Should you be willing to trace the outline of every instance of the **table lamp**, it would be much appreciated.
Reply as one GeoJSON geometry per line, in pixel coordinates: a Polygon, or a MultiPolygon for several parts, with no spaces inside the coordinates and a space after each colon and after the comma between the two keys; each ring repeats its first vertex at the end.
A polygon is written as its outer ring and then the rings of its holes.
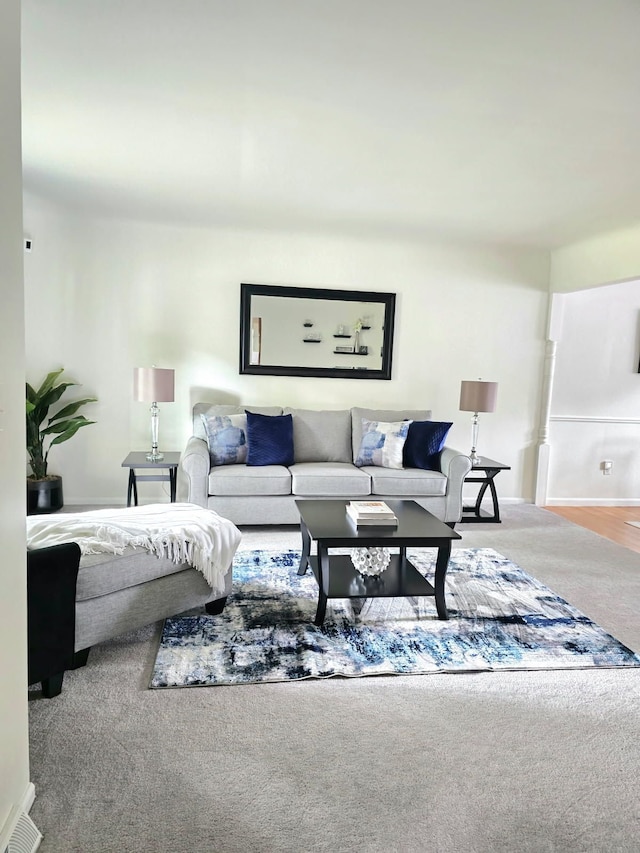
{"type": "Polygon", "coordinates": [[[146,456],[147,460],[153,462],[163,460],[164,456],[158,450],[158,437],[159,413],[158,402],[174,402],[174,370],[153,367],[148,368],[134,368],[134,399],[141,402],[151,402],[151,450],[146,456]]]}
{"type": "Polygon", "coordinates": [[[479,413],[493,413],[496,407],[498,383],[479,381],[461,381],[461,388],[459,410],[473,412],[472,425],[472,446],[470,455],[473,466],[479,464],[479,458],[477,452],[477,446],[479,427],[479,413]]]}

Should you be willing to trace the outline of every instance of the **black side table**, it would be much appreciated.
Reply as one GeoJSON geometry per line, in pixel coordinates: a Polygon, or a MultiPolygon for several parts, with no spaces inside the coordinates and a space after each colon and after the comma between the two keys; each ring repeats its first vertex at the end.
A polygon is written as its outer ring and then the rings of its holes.
{"type": "Polygon", "coordinates": [[[509,466],[486,457],[479,457],[477,463],[473,467],[465,479],[466,483],[477,483],[481,484],[475,505],[471,506],[464,506],[460,523],[501,523],[497,494],[494,482],[495,477],[500,471],[512,469],[509,466]],[[481,510],[481,505],[487,489],[490,490],[493,506],[493,516],[481,510]],[[480,476],[473,476],[479,472],[482,472],[480,476]]]}
{"type": "Polygon", "coordinates": [[[127,507],[131,507],[131,498],[133,493],[134,506],[138,506],[137,481],[166,481],[170,483],[170,502],[176,502],[177,470],[181,454],[177,452],[165,452],[163,460],[154,462],[147,460],[145,451],[129,452],[121,467],[129,467],[129,475],[127,495],[127,507]],[[142,469],[166,469],[168,473],[136,474],[135,468],[142,469]]]}

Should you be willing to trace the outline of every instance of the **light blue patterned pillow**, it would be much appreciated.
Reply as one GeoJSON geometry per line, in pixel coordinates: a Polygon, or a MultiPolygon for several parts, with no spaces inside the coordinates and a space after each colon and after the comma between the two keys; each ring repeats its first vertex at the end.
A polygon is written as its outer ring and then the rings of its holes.
{"type": "Polygon", "coordinates": [[[201,417],[207,437],[211,462],[212,466],[245,463],[247,458],[246,419],[246,414],[240,414],[225,416],[207,416],[201,413],[201,417]]]}
{"type": "Polygon", "coordinates": [[[399,469],[403,469],[403,449],[412,420],[397,422],[374,422],[362,418],[362,436],[361,443],[355,463],[357,467],[368,466],[374,466],[399,469]]]}

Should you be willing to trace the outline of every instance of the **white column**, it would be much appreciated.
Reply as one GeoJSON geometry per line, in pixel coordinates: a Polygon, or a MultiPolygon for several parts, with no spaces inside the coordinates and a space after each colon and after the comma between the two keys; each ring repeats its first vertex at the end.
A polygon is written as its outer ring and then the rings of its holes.
{"type": "Polygon", "coordinates": [[[547,340],[545,350],[545,358],[544,363],[540,421],[538,434],[537,457],[537,467],[535,497],[535,505],[543,506],[547,503],[550,456],[551,447],[549,441],[549,427],[551,407],[551,401],[556,358],[557,342],[552,340],[547,340]]]}
{"type": "Polygon", "coordinates": [[[551,450],[549,425],[550,421],[554,377],[557,353],[557,343],[561,337],[564,302],[563,294],[553,293],[551,297],[548,322],[548,329],[543,370],[541,402],[537,449],[537,461],[535,495],[535,504],[539,506],[546,505],[548,498],[548,487],[551,450]]]}

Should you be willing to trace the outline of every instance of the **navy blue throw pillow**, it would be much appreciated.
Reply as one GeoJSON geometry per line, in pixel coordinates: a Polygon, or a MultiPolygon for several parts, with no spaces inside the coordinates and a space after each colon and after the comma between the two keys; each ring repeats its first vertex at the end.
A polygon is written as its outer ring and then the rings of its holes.
{"type": "Polygon", "coordinates": [[[449,430],[452,426],[452,422],[422,421],[413,421],[410,426],[403,450],[403,466],[430,470],[439,470],[440,462],[440,454],[449,430]]]}
{"type": "Polygon", "coordinates": [[[294,463],[293,426],[292,415],[271,416],[254,413],[246,411],[247,423],[247,439],[248,447],[246,465],[251,466],[280,465],[288,466],[294,463]]]}

